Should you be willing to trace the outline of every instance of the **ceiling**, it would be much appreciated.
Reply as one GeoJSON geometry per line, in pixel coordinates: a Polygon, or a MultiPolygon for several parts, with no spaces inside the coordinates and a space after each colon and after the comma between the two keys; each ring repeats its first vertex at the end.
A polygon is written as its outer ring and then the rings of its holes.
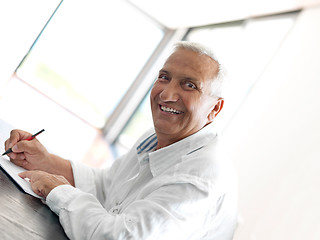
{"type": "Polygon", "coordinates": [[[320,5],[320,0],[219,0],[141,0],[126,0],[135,6],[161,24],[168,28],[172,29],[205,25],[217,23],[233,21],[262,15],[286,12],[301,9],[313,5],[320,5]]]}

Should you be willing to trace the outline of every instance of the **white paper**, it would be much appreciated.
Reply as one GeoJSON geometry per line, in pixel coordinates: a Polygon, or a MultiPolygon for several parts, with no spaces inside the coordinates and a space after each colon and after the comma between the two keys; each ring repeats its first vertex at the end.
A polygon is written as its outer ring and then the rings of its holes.
{"type": "Polygon", "coordinates": [[[27,170],[14,164],[9,160],[5,157],[0,156],[0,164],[1,166],[12,178],[25,192],[33,196],[38,198],[43,199],[43,197],[41,197],[35,193],[33,191],[29,182],[29,181],[26,180],[21,178],[18,174],[27,170]]]}
{"type": "MultiPolygon", "coordinates": [[[[43,199],[43,197],[41,197],[33,192],[33,191],[30,184],[27,180],[25,180],[18,176],[18,174],[27,170],[12,163],[7,156],[0,156],[0,165],[12,178],[20,187],[27,193],[38,198],[43,199]]],[[[9,123],[0,118],[0,153],[1,155],[4,151],[5,153],[4,144],[5,140],[9,138],[10,134],[10,131],[14,128],[9,123]]]]}

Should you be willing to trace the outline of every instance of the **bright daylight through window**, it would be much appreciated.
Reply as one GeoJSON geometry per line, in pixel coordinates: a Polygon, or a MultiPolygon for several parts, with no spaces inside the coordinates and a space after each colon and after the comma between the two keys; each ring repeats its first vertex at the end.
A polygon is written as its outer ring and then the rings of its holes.
{"type": "Polygon", "coordinates": [[[102,0],[89,1],[63,1],[61,5],[45,29],[29,54],[17,72],[18,77],[22,79],[56,102],[95,127],[102,127],[141,69],[163,37],[163,30],[153,23],[125,1],[116,1],[110,2],[102,0]]]}

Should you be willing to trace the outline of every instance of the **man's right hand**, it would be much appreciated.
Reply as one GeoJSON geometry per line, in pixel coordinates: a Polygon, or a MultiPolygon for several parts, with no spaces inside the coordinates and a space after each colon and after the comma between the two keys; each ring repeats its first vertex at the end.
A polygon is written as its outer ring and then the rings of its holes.
{"type": "Polygon", "coordinates": [[[10,138],[6,140],[5,145],[6,150],[12,147],[12,153],[7,154],[10,158],[11,162],[28,170],[40,170],[50,172],[50,155],[44,146],[35,138],[30,141],[24,141],[33,134],[20,130],[12,130],[10,134],[10,138]]]}
{"type": "Polygon", "coordinates": [[[55,155],[49,153],[43,145],[35,138],[30,141],[25,141],[29,137],[33,135],[29,133],[21,130],[16,129],[11,131],[10,138],[6,140],[5,145],[5,150],[12,148],[12,153],[8,154],[11,162],[28,170],[39,170],[47,172],[53,174],[62,175],[68,180],[70,184],[74,186],[74,181],[72,169],[71,164],[69,161],[55,155]]]}

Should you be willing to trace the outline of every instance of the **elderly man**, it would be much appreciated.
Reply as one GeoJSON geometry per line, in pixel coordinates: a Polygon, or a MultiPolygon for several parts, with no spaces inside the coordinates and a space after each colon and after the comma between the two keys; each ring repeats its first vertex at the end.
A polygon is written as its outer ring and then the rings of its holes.
{"type": "Polygon", "coordinates": [[[36,139],[32,141],[22,141],[32,135],[20,130],[12,130],[10,138],[5,142],[6,149],[12,147],[13,152],[9,154],[11,161],[29,170],[19,175],[24,178],[29,178],[33,190],[46,199],[46,204],[57,214],[64,229],[70,239],[194,239],[227,240],[232,238],[236,226],[237,208],[237,187],[235,173],[229,161],[220,154],[217,143],[218,139],[212,128],[214,119],[222,109],[224,101],[220,96],[222,78],[220,65],[209,49],[197,43],[179,42],[160,70],[151,92],[150,97],[154,128],[143,135],[126,155],[115,161],[110,169],[92,169],[78,162],[69,161],[49,153],[36,139]]]}

